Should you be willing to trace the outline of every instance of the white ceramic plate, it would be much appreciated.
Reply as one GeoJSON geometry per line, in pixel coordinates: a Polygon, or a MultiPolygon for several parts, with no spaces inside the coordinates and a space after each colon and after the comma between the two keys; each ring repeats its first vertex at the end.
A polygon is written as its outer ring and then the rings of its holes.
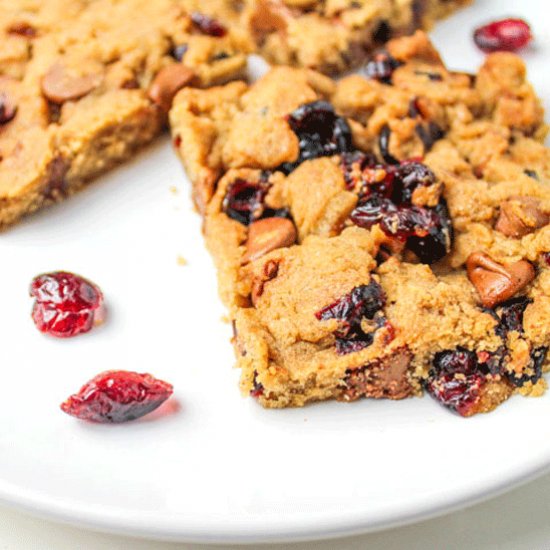
{"type": "MultiPolygon", "coordinates": [[[[186,541],[266,541],[315,538],[378,529],[435,515],[493,495],[542,472],[550,463],[550,396],[531,400],[514,398],[493,414],[463,420],[441,408],[429,398],[394,403],[363,400],[352,405],[327,403],[296,410],[267,411],[240,396],[229,343],[230,327],[221,320],[224,311],[217,298],[214,268],[203,247],[198,216],[192,212],[188,195],[189,187],[166,139],[130,164],[109,175],[69,202],[41,213],[0,237],[1,276],[0,353],[0,500],[39,514],[92,527],[138,535],[186,541]],[[73,420],[59,411],[59,403],[99,371],[118,368],[150,372],[173,383],[179,409],[121,426],[92,425],[73,420]],[[67,342],[39,335],[29,317],[28,283],[35,274],[54,269],[68,269],[94,279],[105,292],[110,314],[107,324],[92,333],[67,342]],[[184,268],[177,263],[178,254],[189,260],[184,268]]],[[[524,0],[519,8],[513,0],[478,0],[478,4],[439,26],[433,36],[452,67],[472,70],[483,60],[469,38],[475,24],[511,13],[526,16],[533,25],[538,43],[524,54],[539,93],[548,101],[550,94],[547,58],[550,51],[549,16],[544,0],[524,0]]]]}

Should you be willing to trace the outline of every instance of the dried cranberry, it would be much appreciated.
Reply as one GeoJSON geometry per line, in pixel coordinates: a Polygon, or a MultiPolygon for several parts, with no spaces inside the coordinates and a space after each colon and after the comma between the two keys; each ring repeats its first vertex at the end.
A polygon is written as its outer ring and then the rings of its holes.
{"type": "Polygon", "coordinates": [[[530,26],[522,19],[509,18],[491,23],[476,29],[474,33],[474,40],[477,46],[484,52],[507,51],[515,51],[524,47],[531,41],[532,37],[530,26]]]}
{"type": "Polygon", "coordinates": [[[350,127],[345,118],[336,115],[333,106],[325,101],[316,101],[301,106],[290,114],[286,119],[299,140],[300,155],[296,163],[285,163],[280,170],[288,173],[304,161],[326,156],[330,156],[352,150],[352,136],[350,127]]]}
{"type": "Polygon", "coordinates": [[[418,187],[427,187],[436,183],[436,175],[425,165],[416,161],[405,161],[393,170],[394,183],[393,184],[393,191],[391,197],[393,201],[400,205],[407,205],[411,204],[412,197],[414,190],[418,187]]]}
{"type": "Polygon", "coordinates": [[[30,24],[25,22],[18,22],[11,25],[7,30],[8,33],[18,35],[27,38],[35,38],[38,34],[37,29],[30,24]]]}
{"type": "Polygon", "coordinates": [[[61,409],[69,415],[85,420],[102,423],[118,423],[137,419],[149,413],[157,408],[173,394],[173,388],[171,384],[155,378],[149,374],[140,374],[135,372],[121,371],[109,371],[99,374],[83,386],[77,394],[71,396],[61,405],[61,409]]]}
{"type": "Polygon", "coordinates": [[[376,159],[373,154],[360,151],[355,151],[351,152],[344,152],[341,156],[341,166],[348,191],[356,188],[358,184],[362,183],[364,178],[363,172],[368,168],[376,165],[376,159]]]}
{"type": "Polygon", "coordinates": [[[437,141],[443,138],[445,134],[438,124],[430,120],[426,125],[422,124],[418,124],[415,129],[417,134],[421,140],[424,146],[425,152],[429,152],[437,141]]]}
{"type": "Polygon", "coordinates": [[[410,236],[407,240],[407,248],[416,254],[420,261],[425,264],[432,264],[441,259],[450,252],[453,239],[453,228],[445,201],[441,201],[434,209],[421,208],[422,214],[419,218],[419,225],[416,226],[414,235],[410,236]]]}
{"type": "Polygon", "coordinates": [[[439,73],[427,71],[415,70],[415,75],[421,76],[425,76],[431,81],[437,82],[438,81],[442,81],[443,79],[442,75],[439,73]]]}
{"type": "Polygon", "coordinates": [[[543,346],[534,349],[531,353],[529,366],[525,370],[531,371],[533,374],[524,374],[520,377],[518,377],[512,373],[508,375],[508,379],[517,387],[521,387],[528,383],[536,384],[542,375],[542,369],[548,353],[548,347],[543,346]]]}
{"type": "Polygon", "coordinates": [[[371,345],[374,339],[374,331],[367,333],[363,330],[362,324],[365,319],[371,321],[376,318],[376,328],[386,325],[386,319],[380,313],[386,302],[386,297],[380,285],[372,279],[369,284],[356,287],[350,292],[332,304],[315,313],[316,319],[321,320],[337,319],[341,322],[339,328],[335,332],[337,353],[341,355],[361,350],[371,345]]]}
{"type": "Polygon", "coordinates": [[[172,57],[177,60],[181,62],[189,47],[188,44],[181,44],[174,46],[174,47],[171,52],[172,57]]]}
{"type": "Polygon", "coordinates": [[[379,222],[381,228],[387,235],[406,243],[407,248],[414,252],[422,263],[431,264],[441,259],[450,251],[452,240],[452,227],[445,204],[442,202],[433,209],[415,206],[397,206],[389,199],[373,196],[359,202],[349,218],[357,225],[368,229],[379,222]]]}
{"type": "Polygon", "coordinates": [[[204,14],[197,12],[191,13],[191,18],[192,22],[198,30],[203,33],[210,36],[217,37],[224,37],[227,33],[227,28],[216,20],[204,14]]]}
{"type": "Polygon", "coordinates": [[[450,374],[458,374],[469,375],[475,373],[477,369],[477,356],[474,352],[462,347],[458,347],[456,350],[446,350],[436,354],[433,361],[433,365],[436,373],[449,375],[450,374]]]}
{"type": "Polygon", "coordinates": [[[369,229],[375,225],[383,222],[386,217],[391,217],[393,220],[398,214],[398,207],[389,199],[374,195],[361,201],[357,207],[352,212],[350,216],[351,221],[356,225],[365,229],[369,229]]]}
{"type": "Polygon", "coordinates": [[[433,367],[426,383],[426,389],[440,403],[464,416],[470,416],[472,408],[477,402],[480,396],[480,391],[487,381],[487,375],[491,372],[488,367],[494,354],[490,352],[476,353],[461,347],[454,350],[447,350],[436,354],[432,363],[433,367]]]}
{"type": "Polygon", "coordinates": [[[393,73],[402,63],[398,61],[386,51],[382,51],[375,54],[366,64],[364,70],[365,73],[368,78],[377,80],[386,84],[391,84],[391,80],[393,73]]]}
{"type": "Polygon", "coordinates": [[[502,338],[505,339],[509,332],[515,331],[523,335],[523,319],[524,313],[527,307],[532,301],[524,296],[511,299],[499,305],[495,311],[495,315],[499,323],[495,329],[496,334],[502,338]]]}
{"type": "Polygon", "coordinates": [[[222,206],[223,211],[231,218],[245,225],[248,225],[262,216],[265,208],[264,201],[269,188],[269,183],[265,180],[261,180],[257,182],[250,182],[242,179],[238,179],[229,185],[222,206]]]}
{"type": "Polygon", "coordinates": [[[257,398],[263,396],[264,392],[264,388],[263,386],[257,379],[258,374],[257,371],[254,371],[253,383],[253,387],[250,391],[250,395],[255,398],[257,398]]]}
{"type": "Polygon", "coordinates": [[[4,93],[0,91],[0,125],[5,124],[11,121],[15,117],[17,110],[16,105],[11,102],[8,96],[4,93]]]}
{"type": "Polygon", "coordinates": [[[399,164],[399,160],[394,157],[389,151],[391,132],[391,130],[388,124],[385,124],[382,128],[380,132],[378,141],[379,145],[380,154],[385,162],[391,165],[399,164]]]}
{"type": "Polygon", "coordinates": [[[35,299],[32,314],[35,324],[40,331],[61,338],[70,337],[90,331],[94,325],[102,321],[103,315],[103,294],[96,285],[81,277],[67,272],[55,272],[37,276],[32,282],[30,288],[30,293],[35,299]]]}
{"type": "Polygon", "coordinates": [[[431,378],[426,385],[427,391],[438,401],[443,405],[455,411],[463,416],[468,416],[480,397],[480,391],[485,383],[485,378],[477,374],[473,374],[466,376],[456,376],[448,374],[442,374],[442,375],[431,378]]]}
{"type": "Polygon", "coordinates": [[[542,258],[545,263],[549,266],[550,266],[550,252],[546,252],[542,254],[542,258]]]}

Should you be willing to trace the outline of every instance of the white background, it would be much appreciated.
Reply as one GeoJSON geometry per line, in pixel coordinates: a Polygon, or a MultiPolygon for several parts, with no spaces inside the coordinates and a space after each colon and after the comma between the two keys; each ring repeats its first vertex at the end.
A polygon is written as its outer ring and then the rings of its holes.
{"type": "MultiPolygon", "coordinates": [[[[101,283],[108,282],[107,294],[113,309],[109,325],[90,338],[81,339],[78,348],[37,340],[18,297],[21,276],[11,271],[3,275],[14,285],[2,294],[2,305],[16,304],[21,316],[6,320],[1,332],[8,335],[13,326],[25,327],[22,341],[41,350],[39,356],[56,368],[55,374],[74,390],[83,382],[81,370],[66,360],[74,357],[94,374],[99,362],[112,369],[112,350],[123,336],[128,354],[116,356],[117,363],[132,362],[138,370],[148,370],[158,357],[157,349],[147,342],[152,330],[141,321],[139,303],[131,300],[140,288],[139,281],[113,277],[113,265],[139,265],[142,260],[158,266],[158,272],[148,266],[149,285],[159,284],[159,312],[171,298],[185,316],[187,284],[202,278],[213,289],[213,272],[196,237],[198,224],[182,198],[188,191],[179,174],[179,196],[170,196],[167,183],[157,187],[138,178],[131,165],[111,175],[69,203],[35,217],[9,234],[1,243],[11,266],[24,265],[32,275],[36,269],[66,267],[68,254],[75,268],[101,283]],[[172,221],[148,229],[150,205],[163,210],[150,218],[186,216],[186,233],[174,234],[172,221]],[[188,268],[174,268],[175,256],[180,253],[190,260],[188,268]],[[123,247],[117,255],[108,241],[112,231],[123,247]],[[97,262],[104,250],[111,263],[97,262]],[[97,357],[98,343],[106,353],[97,357]],[[64,365],[55,365],[60,356],[65,358],[64,365]],[[27,255],[33,260],[25,264],[27,255]]],[[[214,377],[206,376],[199,363],[180,375],[179,395],[183,400],[184,412],[157,424],[139,424],[117,432],[66,424],[70,420],[49,412],[68,392],[56,382],[44,392],[41,387],[51,382],[51,373],[40,369],[40,362],[33,363],[34,403],[37,411],[45,410],[43,433],[35,430],[36,415],[18,415],[17,405],[29,405],[15,393],[4,394],[2,414],[6,419],[15,414],[18,421],[5,421],[0,433],[1,451],[16,478],[18,464],[26,477],[17,480],[20,488],[26,480],[37,486],[46,486],[47,472],[58,477],[75,465],[61,463],[64,453],[76,457],[88,447],[97,449],[97,465],[109,473],[109,452],[115,452],[119,461],[132,456],[132,446],[143,438],[157,437],[158,468],[167,463],[163,450],[173,452],[172,433],[182,436],[177,445],[181,451],[192,438],[185,432],[192,422],[197,430],[223,424],[224,399],[236,401],[235,373],[226,373],[225,364],[229,361],[226,327],[219,326],[210,341],[227,347],[214,377]],[[205,382],[211,384],[211,402],[203,402],[205,382]],[[219,403],[220,411],[213,410],[212,403],[219,403]],[[174,426],[181,426],[181,432],[172,432],[174,426]]],[[[550,477],[546,477],[512,493],[462,512],[417,525],[343,541],[305,544],[296,548],[312,549],[405,548],[414,550],[428,548],[515,548],[550,549],[550,477]]],[[[548,6],[544,0],[477,0],[474,11],[466,10],[436,28],[434,37],[450,66],[471,70],[483,60],[469,39],[473,23],[510,14],[528,14],[538,41],[525,55],[531,79],[549,108],[550,82],[546,53],[550,51],[548,6]]],[[[0,513],[0,547],[16,550],[81,548],[100,549],[191,548],[195,546],[164,545],[90,533],[35,520],[6,510],[0,513]]],[[[500,434],[509,434],[508,448],[526,464],[533,453],[525,443],[531,414],[546,428],[547,400],[528,404],[510,403],[492,419],[476,419],[466,424],[450,417],[447,424],[463,437],[476,433],[481,446],[482,426],[500,422],[500,434]]],[[[303,411],[313,427],[319,411],[335,411],[348,421],[339,425],[350,430],[359,423],[366,430],[372,411],[388,414],[396,430],[405,410],[415,407],[420,418],[441,416],[426,400],[419,404],[373,405],[368,414],[366,403],[344,411],[328,405],[303,411]]],[[[105,483],[86,484],[85,472],[75,469],[66,478],[72,492],[108,504],[109,489],[118,490],[118,501],[148,500],[148,494],[137,493],[130,473],[118,468],[123,480],[106,478],[105,483]]],[[[295,413],[264,414],[249,403],[243,407],[238,403],[240,419],[255,429],[285,430],[285,424],[295,413]]],[[[146,155],[139,166],[153,173],[180,174],[171,152],[160,144],[146,155]]],[[[235,446],[246,444],[246,433],[225,434],[225,445],[218,449],[215,440],[205,441],[211,458],[226,466],[232,457],[229,441],[235,446]]],[[[161,346],[181,342],[181,357],[190,342],[182,336],[180,326],[173,320],[163,329],[161,346]]],[[[3,341],[3,351],[8,353],[5,369],[23,354],[31,362],[34,351],[3,341]]],[[[479,467],[487,472],[486,479],[510,454],[497,452],[498,457],[478,458],[479,467]]],[[[462,476],[461,485],[467,485],[468,472],[460,471],[460,448],[449,466],[449,481],[457,482],[452,473],[462,476]]],[[[4,387],[26,380],[27,374],[5,371],[4,387]]],[[[337,467],[344,473],[359,456],[343,456],[337,467]]],[[[203,357],[209,366],[219,357],[215,349],[203,349],[203,357]]],[[[539,427],[528,440],[535,447],[540,434],[539,427]]],[[[185,497],[179,487],[174,487],[173,501],[185,497]]],[[[208,509],[212,504],[205,499],[195,505],[208,509]]],[[[219,483],[229,478],[212,470],[219,483]]],[[[82,465],[82,471],[92,474],[92,466],[82,465]]],[[[550,433],[543,431],[542,439],[550,441],[550,433]]],[[[155,304],[147,303],[148,312],[155,311],[155,304]]],[[[155,300],[155,296],[145,294],[143,300],[155,300]]],[[[174,372],[180,372],[179,364],[173,363],[174,372]]],[[[477,466],[470,464],[472,478],[477,466]]],[[[239,491],[237,482],[229,489],[239,491]]]]}

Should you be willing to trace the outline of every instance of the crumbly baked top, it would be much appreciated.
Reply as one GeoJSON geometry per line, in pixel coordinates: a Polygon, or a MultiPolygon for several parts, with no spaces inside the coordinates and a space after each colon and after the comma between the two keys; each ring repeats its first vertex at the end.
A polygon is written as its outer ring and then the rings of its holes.
{"type": "Polygon", "coordinates": [[[244,23],[263,54],[273,63],[311,68],[326,73],[336,73],[362,63],[373,50],[393,37],[410,34],[419,28],[427,29],[438,19],[466,4],[471,0],[360,0],[351,2],[339,0],[247,0],[243,15],[244,23]]]}
{"type": "Polygon", "coordinates": [[[170,117],[174,141],[194,186],[194,195],[205,216],[205,237],[218,267],[221,294],[234,319],[236,347],[244,391],[254,394],[264,406],[281,407],[330,398],[349,400],[362,396],[400,398],[427,390],[436,398],[465,416],[490,410],[516,392],[538,396],[546,386],[541,374],[548,366],[550,295],[550,220],[549,153],[542,143],[546,133],[541,105],[526,79],[524,63],[513,54],[492,54],[475,76],[448,70],[424,33],[392,41],[368,63],[366,76],[354,75],[335,82],[315,71],[283,67],[273,69],[250,88],[240,82],[206,90],[183,90],[177,95],[170,117]]]}

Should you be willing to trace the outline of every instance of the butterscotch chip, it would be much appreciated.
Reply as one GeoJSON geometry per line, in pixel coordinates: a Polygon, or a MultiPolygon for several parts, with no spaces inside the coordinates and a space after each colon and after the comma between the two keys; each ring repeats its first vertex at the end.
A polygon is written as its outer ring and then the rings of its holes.
{"type": "Polygon", "coordinates": [[[505,266],[496,262],[484,253],[475,253],[468,258],[467,265],[468,277],[479,293],[483,305],[490,308],[511,298],[528,285],[535,278],[535,271],[533,266],[530,262],[522,260],[505,266]]]}
{"type": "Polygon", "coordinates": [[[244,264],[257,259],[269,252],[276,249],[290,246],[295,243],[297,235],[296,229],[291,220],[284,218],[267,218],[252,223],[249,227],[249,232],[246,247],[246,251],[242,260],[244,264]]]}
{"type": "Polygon", "coordinates": [[[501,203],[500,208],[500,214],[494,229],[509,237],[519,238],[529,234],[547,225],[550,221],[550,213],[546,212],[541,209],[541,201],[533,197],[513,197],[501,203]]]}
{"type": "Polygon", "coordinates": [[[54,63],[46,73],[42,79],[41,85],[44,96],[51,102],[61,104],[67,101],[78,99],[86,95],[99,86],[103,79],[103,74],[99,72],[85,73],[80,75],[68,69],[61,63],[54,63]]]}
{"type": "Polygon", "coordinates": [[[195,76],[194,71],[182,64],[171,64],[160,70],[153,81],[148,92],[149,98],[163,110],[161,111],[168,112],[172,104],[174,98],[178,91],[192,82],[195,76]]]}

